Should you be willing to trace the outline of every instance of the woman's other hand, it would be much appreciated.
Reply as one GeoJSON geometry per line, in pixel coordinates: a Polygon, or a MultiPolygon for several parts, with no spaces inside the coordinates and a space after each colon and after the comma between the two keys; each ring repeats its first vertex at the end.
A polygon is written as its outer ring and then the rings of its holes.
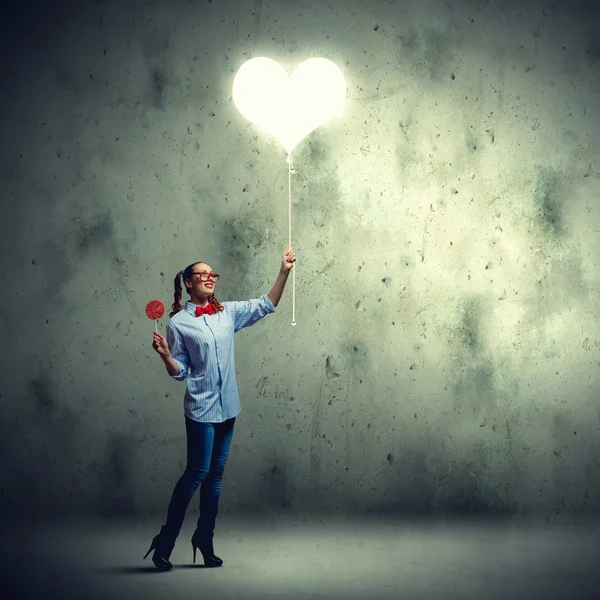
{"type": "Polygon", "coordinates": [[[293,266],[293,262],[297,261],[291,246],[288,246],[284,254],[282,264],[282,268],[287,271],[291,270],[293,266]]]}
{"type": "Polygon", "coordinates": [[[161,357],[166,358],[170,356],[170,350],[166,338],[157,331],[153,331],[153,341],[152,346],[155,350],[161,357]]]}

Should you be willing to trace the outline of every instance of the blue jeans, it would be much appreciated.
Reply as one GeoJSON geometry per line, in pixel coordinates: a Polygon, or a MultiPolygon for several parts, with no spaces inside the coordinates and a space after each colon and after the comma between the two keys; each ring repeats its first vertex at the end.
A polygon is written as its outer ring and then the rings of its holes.
{"type": "Polygon", "coordinates": [[[161,535],[173,545],[181,529],[187,507],[198,487],[201,486],[200,495],[200,513],[197,525],[200,537],[206,545],[212,543],[224,470],[229,453],[235,421],[235,417],[221,423],[203,423],[194,421],[185,416],[187,440],[187,462],[185,470],[175,487],[169,504],[166,523],[161,530],[161,535]]]}

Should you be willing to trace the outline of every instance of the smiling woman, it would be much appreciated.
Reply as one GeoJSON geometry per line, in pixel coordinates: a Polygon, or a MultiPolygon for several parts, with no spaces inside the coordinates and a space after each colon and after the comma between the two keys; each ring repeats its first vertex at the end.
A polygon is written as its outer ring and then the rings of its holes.
{"type": "Polygon", "coordinates": [[[152,560],[159,570],[172,569],[169,559],[182,526],[188,504],[200,486],[200,514],[192,541],[195,562],[196,549],[200,549],[206,566],[217,567],[224,562],[213,553],[213,538],[223,474],[229,453],[235,420],[241,409],[236,380],[234,353],[234,334],[242,328],[252,325],[268,314],[274,312],[283,292],[287,277],[296,259],[292,250],[289,246],[284,255],[278,277],[270,292],[257,299],[219,304],[214,295],[214,289],[219,278],[205,262],[193,263],[175,277],[175,299],[166,338],[155,330],[152,345],[163,361],[171,377],[179,382],[187,378],[187,386],[184,401],[187,442],[187,460],[186,469],[173,490],[165,524],[154,539],[146,556],[154,549],[152,560]],[[181,278],[184,282],[191,300],[181,307],[181,278]]]}

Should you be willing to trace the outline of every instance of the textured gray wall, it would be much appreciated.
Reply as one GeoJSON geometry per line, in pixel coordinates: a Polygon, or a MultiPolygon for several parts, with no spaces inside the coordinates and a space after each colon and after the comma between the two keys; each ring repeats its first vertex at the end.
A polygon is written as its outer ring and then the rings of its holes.
{"type": "Polygon", "coordinates": [[[293,245],[297,255],[297,328],[291,328],[291,278],[277,313],[236,335],[238,382],[243,405],[223,488],[222,511],[506,512],[550,517],[600,509],[600,327],[597,316],[600,203],[600,44],[597,9],[587,4],[453,1],[129,1],[106,0],[41,6],[23,2],[4,21],[0,110],[2,277],[2,510],[31,513],[162,514],[183,465],[185,450],[182,402],[185,385],[170,380],[150,345],[153,326],[143,309],[153,297],[171,303],[174,274],[192,261],[205,260],[222,275],[217,296],[221,301],[257,297],[271,289],[287,242],[287,168],[283,148],[245,121],[231,101],[232,77],[246,59],[264,54],[290,69],[311,56],[325,56],[338,64],[347,78],[348,98],[343,115],[303,140],[294,153],[293,245]]]}

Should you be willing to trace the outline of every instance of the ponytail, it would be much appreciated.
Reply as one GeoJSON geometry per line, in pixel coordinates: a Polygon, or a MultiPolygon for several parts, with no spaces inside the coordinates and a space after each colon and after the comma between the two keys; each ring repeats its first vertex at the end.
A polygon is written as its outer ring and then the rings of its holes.
{"type": "Polygon", "coordinates": [[[215,297],[216,296],[212,295],[209,300],[210,304],[212,304],[213,308],[213,313],[219,312],[224,310],[224,308],[218,301],[215,297]]]}
{"type": "Polygon", "coordinates": [[[174,294],[174,302],[172,305],[172,311],[169,315],[170,319],[182,309],[180,302],[182,297],[182,285],[181,281],[182,277],[185,277],[184,272],[179,271],[176,276],[174,282],[175,291],[174,294]]]}

